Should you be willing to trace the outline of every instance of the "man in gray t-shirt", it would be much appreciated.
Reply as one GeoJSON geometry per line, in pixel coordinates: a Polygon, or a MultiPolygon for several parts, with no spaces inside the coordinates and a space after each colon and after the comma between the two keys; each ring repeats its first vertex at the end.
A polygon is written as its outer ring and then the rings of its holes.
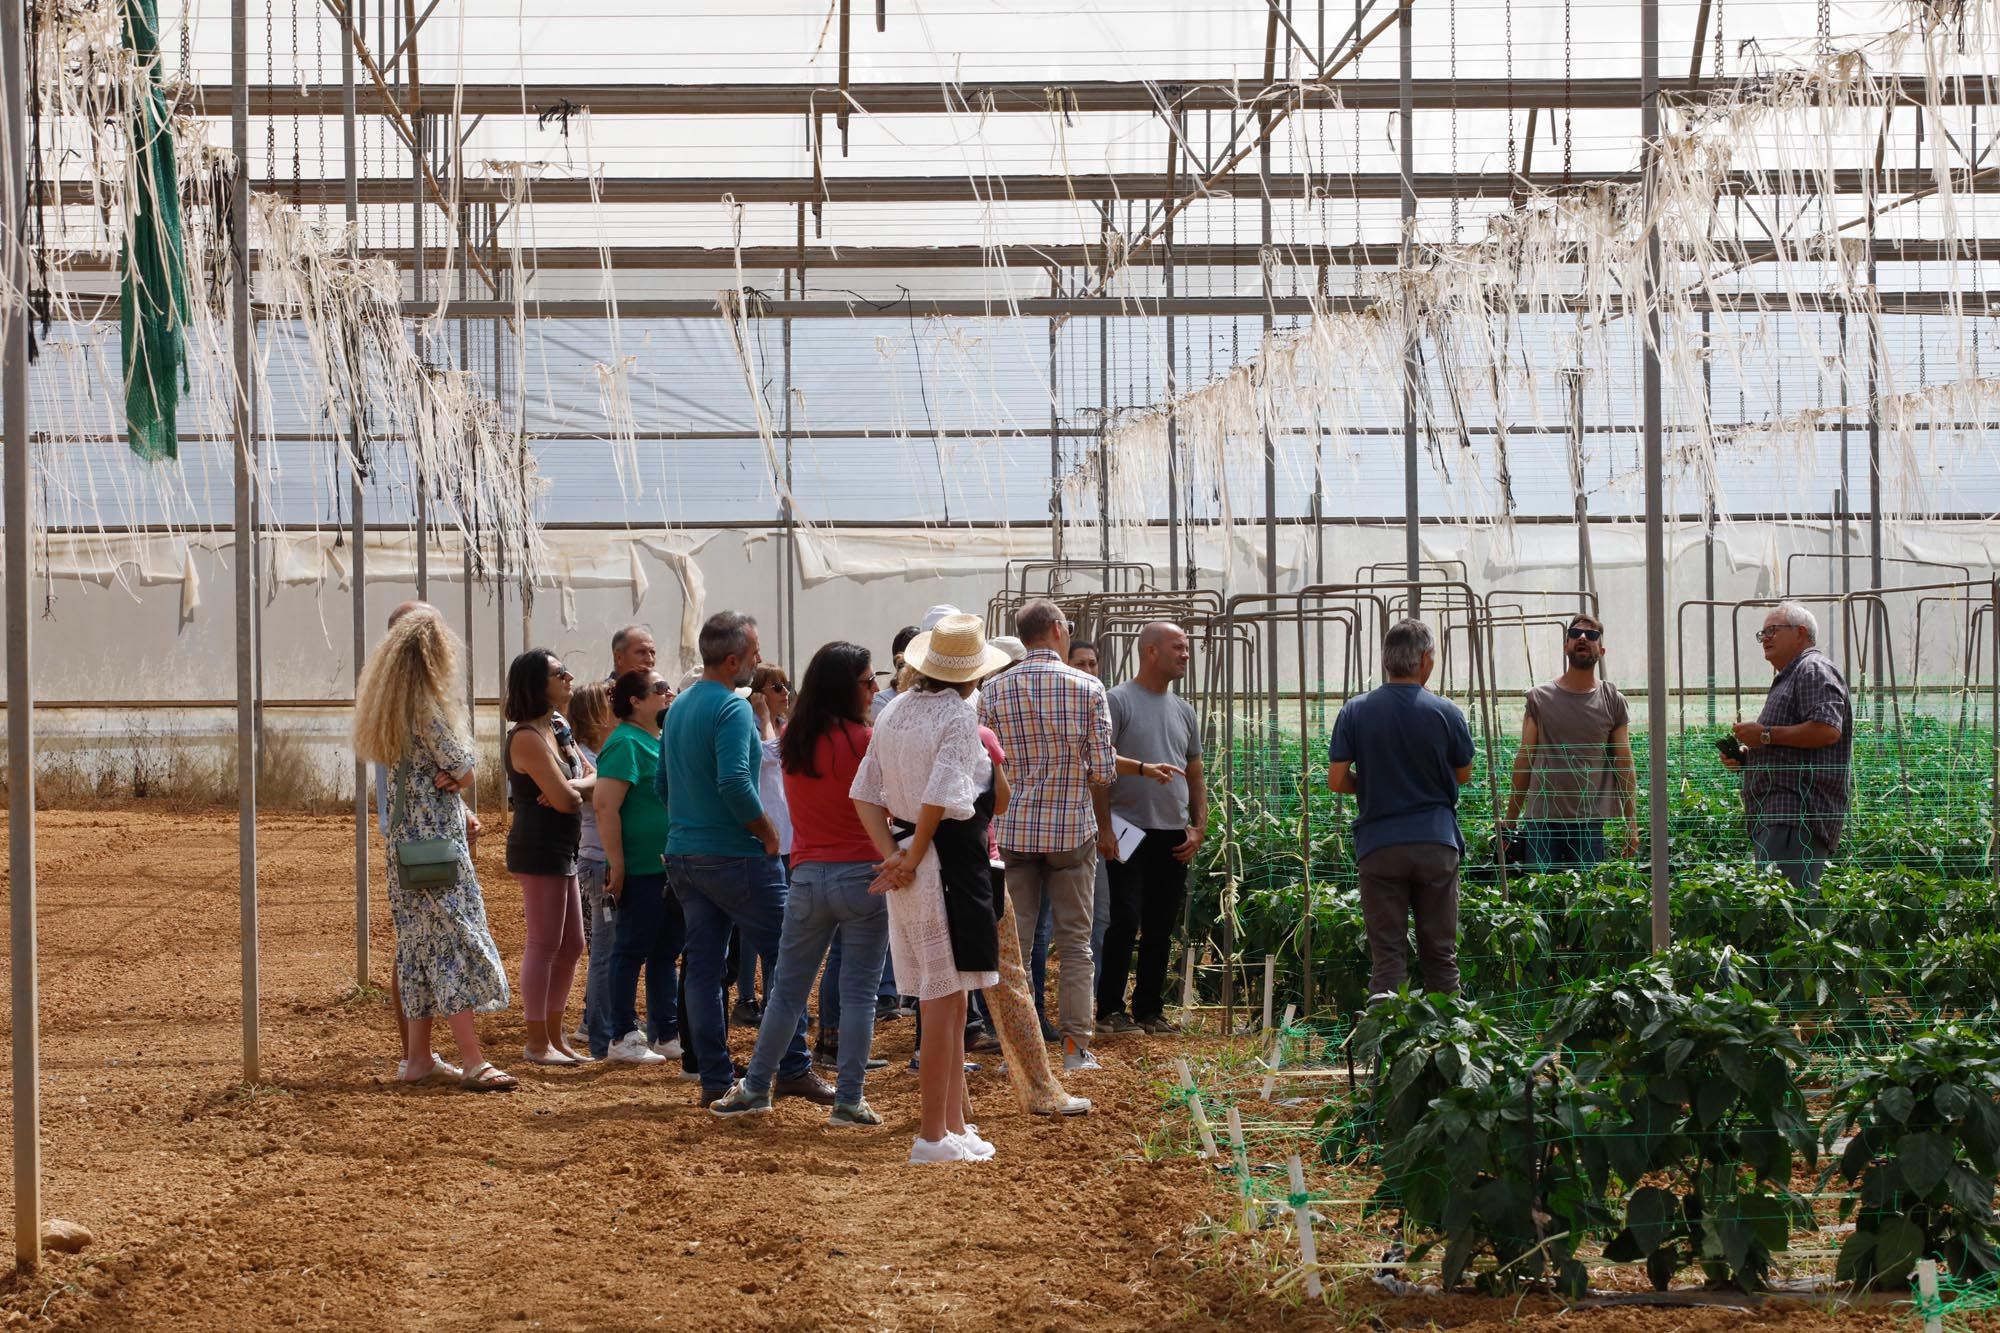
{"type": "Polygon", "coordinates": [[[1628,735],[1629,711],[1621,692],[1597,673],[1605,654],[1602,624],[1591,615],[1572,616],[1564,631],[1565,671],[1554,680],[1528,691],[1521,742],[1514,762],[1503,832],[1519,826],[1527,864],[1535,870],[1593,866],[1606,859],[1605,820],[1622,816],[1624,823],[1623,853],[1635,855],[1639,845],[1635,798],[1635,773],[1628,735]]]}
{"type": "Polygon", "coordinates": [[[1108,691],[1113,745],[1121,759],[1139,761],[1141,772],[1118,777],[1111,794],[1111,813],[1143,832],[1136,846],[1108,865],[1112,906],[1098,978],[1097,1019],[1100,1030],[1170,1033],[1175,1027],[1165,1018],[1163,992],[1172,940],[1185,892],[1187,868],[1204,840],[1207,811],[1199,721],[1192,707],[1171,690],[1186,674],[1190,656],[1188,636],[1178,625],[1154,621],[1139,632],[1137,678],[1108,691]],[[1162,764],[1182,773],[1162,784],[1146,771],[1162,764]],[[1137,965],[1129,1014],[1124,995],[1137,941],[1137,965]]]}

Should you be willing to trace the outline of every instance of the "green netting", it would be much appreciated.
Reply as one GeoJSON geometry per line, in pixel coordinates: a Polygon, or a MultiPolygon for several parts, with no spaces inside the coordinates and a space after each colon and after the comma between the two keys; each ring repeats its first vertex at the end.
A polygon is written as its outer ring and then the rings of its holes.
{"type": "Polygon", "coordinates": [[[127,206],[131,213],[121,264],[121,343],[125,377],[128,438],[132,452],[148,460],[177,457],[177,409],[186,378],[185,327],[188,316],[185,258],[174,144],[159,75],[157,0],[124,0],[124,42],[148,77],[145,90],[132,107],[130,126],[133,150],[128,159],[127,206]]]}

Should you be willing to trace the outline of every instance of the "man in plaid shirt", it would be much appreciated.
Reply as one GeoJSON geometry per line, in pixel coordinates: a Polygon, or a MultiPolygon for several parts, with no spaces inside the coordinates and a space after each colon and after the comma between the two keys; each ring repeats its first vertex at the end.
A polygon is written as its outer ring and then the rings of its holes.
{"type": "Polygon", "coordinates": [[[1774,864],[1796,888],[1816,897],[1820,877],[1839,841],[1850,802],[1851,705],[1844,677],[1817,647],[1817,621],[1808,608],[1794,601],[1771,608],[1757,637],[1777,674],[1758,721],[1734,723],[1733,733],[1745,748],[1742,760],[1723,762],[1742,771],[1742,795],[1751,838],[1759,861],[1774,864]]]}
{"type": "Polygon", "coordinates": [[[1045,895],[1053,906],[1055,952],[1061,964],[1057,1023],[1063,1035],[1066,1070],[1098,1068],[1088,1049],[1094,1033],[1092,918],[1097,854],[1116,858],[1116,840],[1111,831],[1109,793],[1117,768],[1105,691],[1098,680],[1065,664],[1070,626],[1055,603],[1040,598],[1023,606],[1016,617],[1016,633],[1029,652],[1019,664],[989,682],[982,693],[982,720],[995,731],[1006,754],[1011,801],[994,825],[1020,939],[1031,941],[1045,895]]]}

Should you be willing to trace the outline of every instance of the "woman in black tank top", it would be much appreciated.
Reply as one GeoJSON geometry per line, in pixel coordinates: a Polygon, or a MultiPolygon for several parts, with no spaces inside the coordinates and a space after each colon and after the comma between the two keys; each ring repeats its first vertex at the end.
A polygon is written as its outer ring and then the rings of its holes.
{"type": "Polygon", "coordinates": [[[502,755],[512,801],[512,816],[506,843],[506,866],[522,885],[528,932],[520,979],[526,1024],[524,1058],[536,1064],[573,1065],[587,1058],[569,1046],[563,1012],[583,948],[582,909],[577,874],[582,809],[596,778],[560,721],[560,710],[569,703],[573,677],[551,651],[535,648],[513,660],[508,673],[505,716],[512,724],[502,755]]]}

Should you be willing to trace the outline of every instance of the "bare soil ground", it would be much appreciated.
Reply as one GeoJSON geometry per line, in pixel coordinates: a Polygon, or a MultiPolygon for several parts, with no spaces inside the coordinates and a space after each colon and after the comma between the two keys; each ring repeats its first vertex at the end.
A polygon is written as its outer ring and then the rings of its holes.
{"type": "MultiPolygon", "coordinates": [[[[84,1223],[96,1238],[82,1255],[50,1255],[40,1275],[0,1277],[0,1324],[104,1328],[384,1327],[1018,1329],[1264,1328],[1322,1321],[1380,1329],[1552,1322],[1602,1333],[1678,1333],[1829,1321],[1818,1309],[1570,1311],[1544,1299],[1388,1298],[1362,1280],[1342,1287],[1322,1314],[1266,1289],[1281,1272],[1255,1243],[1207,1225],[1231,1205],[1211,1172],[1178,1153],[1147,1161],[1164,1112],[1159,1090],[1175,1043],[1154,1037],[1104,1041],[1105,1071],[1073,1083],[1098,1103],[1092,1116],[1058,1123],[1022,1114],[996,1073],[974,1076],[978,1117],[1000,1156],[988,1165],[914,1168],[904,1164],[917,1113],[908,1021],[883,1025],[876,1046],[892,1067],[870,1077],[870,1097],[888,1122],[880,1131],[828,1131],[818,1108],[788,1102],[757,1125],[720,1124],[667,1069],[537,1069],[521,1063],[519,1008],[481,1023],[492,1056],[524,1081],[520,1093],[482,1096],[394,1085],[394,1029],[384,993],[355,989],[351,824],[341,817],[269,815],[261,822],[262,1074],[255,1087],[243,1085],[234,812],[44,811],[39,824],[44,1214],[84,1223]]],[[[502,954],[519,965],[521,902],[490,838],[478,859],[502,954]]],[[[385,984],[392,941],[377,883],[372,981],[385,984]]],[[[1872,1310],[1839,1317],[1840,1328],[1913,1327],[1906,1315],[1872,1310]]]]}

